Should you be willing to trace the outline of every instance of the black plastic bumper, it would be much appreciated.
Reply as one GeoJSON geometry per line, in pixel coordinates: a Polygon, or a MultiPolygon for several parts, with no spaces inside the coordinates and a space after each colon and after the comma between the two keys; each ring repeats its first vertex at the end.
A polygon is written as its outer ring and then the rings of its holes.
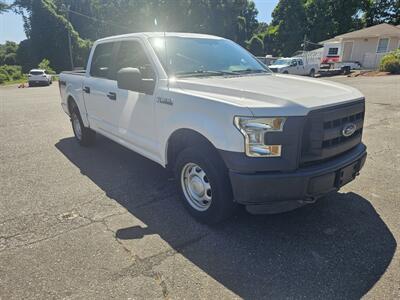
{"type": "Polygon", "coordinates": [[[262,172],[249,174],[230,171],[230,177],[235,201],[242,204],[253,206],[260,207],[264,204],[270,204],[280,202],[296,202],[300,203],[304,200],[311,202],[320,197],[330,192],[339,190],[344,185],[353,180],[359,173],[365,162],[367,153],[365,145],[359,144],[358,146],[347,152],[331,160],[307,167],[301,168],[292,172],[262,172]]]}

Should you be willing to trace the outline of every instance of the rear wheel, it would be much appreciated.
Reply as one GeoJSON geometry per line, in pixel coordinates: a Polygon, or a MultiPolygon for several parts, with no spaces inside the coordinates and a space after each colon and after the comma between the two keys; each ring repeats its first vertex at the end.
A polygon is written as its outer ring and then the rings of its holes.
{"type": "Polygon", "coordinates": [[[288,71],[284,71],[283,74],[289,74],[289,72],[288,71]]]}
{"type": "Polygon", "coordinates": [[[311,77],[315,77],[315,69],[311,69],[309,75],[311,77]]]}
{"type": "Polygon", "coordinates": [[[83,123],[80,115],[79,110],[75,103],[72,105],[71,114],[71,122],[75,138],[76,138],[80,145],[85,146],[89,146],[94,144],[96,136],[95,132],[89,128],[85,127],[83,123]]]}
{"type": "Polygon", "coordinates": [[[185,149],[178,155],[175,166],[175,177],[180,189],[185,207],[194,218],[200,222],[208,224],[213,224],[226,219],[233,214],[237,206],[233,201],[232,192],[227,169],[222,160],[216,152],[206,147],[191,147],[185,149]]]}

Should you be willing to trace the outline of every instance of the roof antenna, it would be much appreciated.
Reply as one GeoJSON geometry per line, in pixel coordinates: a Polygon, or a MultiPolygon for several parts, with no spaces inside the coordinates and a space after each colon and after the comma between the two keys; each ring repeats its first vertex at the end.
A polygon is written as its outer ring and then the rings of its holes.
{"type": "MultiPolygon", "coordinates": [[[[165,58],[164,56],[165,62],[165,69],[167,76],[167,87],[169,91],[169,81],[168,64],[169,64],[168,59],[167,45],[166,36],[165,27],[163,33],[164,42],[164,46],[165,58]]],[[[158,23],[156,18],[155,17],[154,22],[155,26],[158,27],[158,23]]]]}

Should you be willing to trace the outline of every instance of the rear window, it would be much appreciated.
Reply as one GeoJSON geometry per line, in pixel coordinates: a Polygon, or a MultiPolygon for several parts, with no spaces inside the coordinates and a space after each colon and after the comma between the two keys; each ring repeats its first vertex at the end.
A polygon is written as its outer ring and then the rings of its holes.
{"type": "Polygon", "coordinates": [[[45,73],[42,71],[31,71],[30,74],[33,75],[42,75],[45,73]]]}

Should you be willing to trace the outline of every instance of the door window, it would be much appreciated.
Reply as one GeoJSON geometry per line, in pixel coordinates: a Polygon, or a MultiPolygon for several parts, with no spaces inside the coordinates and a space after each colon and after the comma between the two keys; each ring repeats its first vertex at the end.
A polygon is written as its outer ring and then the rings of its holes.
{"type": "Polygon", "coordinates": [[[94,52],[92,59],[90,70],[90,75],[94,77],[107,78],[108,78],[108,76],[111,64],[112,56],[112,52],[114,43],[101,43],[103,44],[98,44],[95,49],[94,52]]]}
{"type": "Polygon", "coordinates": [[[298,63],[301,67],[303,65],[303,61],[302,60],[298,60],[298,63]]]}
{"type": "Polygon", "coordinates": [[[121,68],[126,68],[130,67],[139,69],[141,73],[143,79],[155,79],[155,74],[151,64],[139,42],[130,40],[132,41],[122,41],[115,61],[115,66],[112,71],[110,75],[110,79],[116,80],[116,75],[121,68]]]}

